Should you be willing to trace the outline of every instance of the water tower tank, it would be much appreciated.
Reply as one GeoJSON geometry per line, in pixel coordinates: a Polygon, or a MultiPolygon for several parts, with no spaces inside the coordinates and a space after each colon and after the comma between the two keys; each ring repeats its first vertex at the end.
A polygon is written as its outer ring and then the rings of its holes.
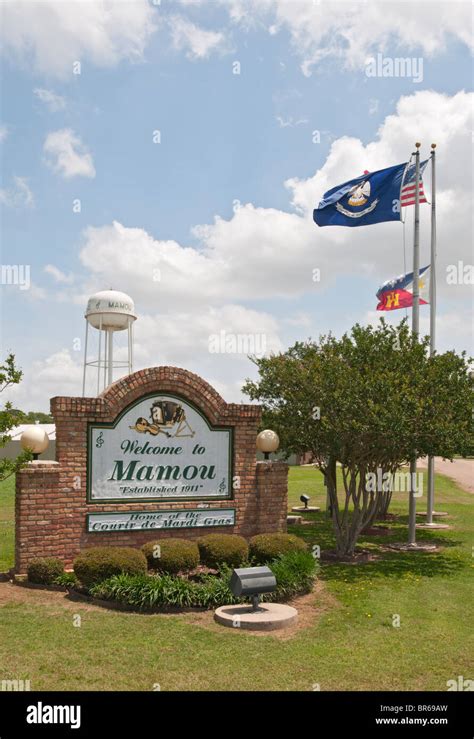
{"type": "Polygon", "coordinates": [[[83,379],[83,396],[85,395],[86,379],[86,372],[88,367],[96,367],[97,385],[97,394],[104,389],[114,381],[114,371],[126,372],[131,375],[133,368],[133,324],[136,318],[134,303],[131,297],[120,291],[110,289],[98,292],[89,298],[85,314],[86,322],[83,379]],[[97,358],[88,361],[88,333],[89,325],[98,330],[98,351],[97,358]],[[127,339],[126,358],[125,351],[121,350],[119,359],[114,359],[114,333],[127,330],[127,339]]]}
{"type": "Polygon", "coordinates": [[[98,292],[88,299],[85,317],[90,324],[96,329],[110,331],[119,331],[127,329],[131,322],[137,319],[136,318],[134,303],[131,297],[122,292],[110,289],[98,292]]]}

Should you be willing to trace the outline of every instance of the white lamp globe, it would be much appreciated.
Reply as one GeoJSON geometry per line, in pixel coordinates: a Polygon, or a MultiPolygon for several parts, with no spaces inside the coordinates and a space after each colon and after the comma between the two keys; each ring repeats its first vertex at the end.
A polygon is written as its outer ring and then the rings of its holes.
{"type": "Polygon", "coordinates": [[[279,446],[279,438],[275,431],[269,429],[265,429],[258,434],[256,442],[257,449],[265,454],[265,459],[268,459],[271,452],[275,452],[279,446]]]}
{"type": "Polygon", "coordinates": [[[29,450],[36,456],[40,454],[46,450],[49,444],[49,438],[46,432],[41,428],[34,426],[22,432],[20,439],[20,443],[23,450],[29,450]]]}

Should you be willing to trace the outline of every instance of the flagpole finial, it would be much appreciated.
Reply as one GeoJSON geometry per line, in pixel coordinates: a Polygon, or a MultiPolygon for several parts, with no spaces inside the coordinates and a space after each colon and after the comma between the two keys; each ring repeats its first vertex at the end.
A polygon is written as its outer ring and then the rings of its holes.
{"type": "Polygon", "coordinates": [[[416,142],[415,145],[417,149],[420,148],[421,144],[420,142],[416,142]]]}
{"type": "Polygon", "coordinates": [[[431,146],[432,149],[435,149],[437,145],[435,144],[437,143],[432,143],[431,146]]]}

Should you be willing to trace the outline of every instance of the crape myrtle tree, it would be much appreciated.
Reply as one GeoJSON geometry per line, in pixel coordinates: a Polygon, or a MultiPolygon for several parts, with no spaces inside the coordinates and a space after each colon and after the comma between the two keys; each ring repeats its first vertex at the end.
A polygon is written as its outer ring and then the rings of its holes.
{"type": "Polygon", "coordinates": [[[259,369],[259,380],[247,380],[243,390],[252,399],[263,404],[265,425],[277,431],[284,451],[289,454],[310,452],[325,478],[330,503],[338,556],[353,556],[359,533],[387,510],[391,494],[391,476],[414,456],[437,455],[452,459],[455,454],[466,454],[472,443],[472,378],[466,356],[450,352],[429,357],[427,337],[416,341],[404,320],[395,328],[382,319],[376,327],[355,325],[349,334],[337,339],[330,335],[321,337],[319,341],[298,342],[284,353],[252,359],[259,369]],[[338,464],[341,469],[340,478],[335,474],[338,464]]]}
{"type": "MultiPolygon", "coordinates": [[[[23,420],[21,415],[18,411],[14,411],[11,403],[7,402],[2,410],[0,408],[0,448],[3,448],[11,439],[9,432],[23,420]]],[[[10,354],[0,366],[0,392],[4,391],[8,386],[19,384],[22,378],[22,372],[16,368],[14,355],[10,354]]],[[[16,459],[0,459],[0,481],[5,479],[14,474],[32,458],[32,454],[27,451],[21,453],[16,459]]]]}

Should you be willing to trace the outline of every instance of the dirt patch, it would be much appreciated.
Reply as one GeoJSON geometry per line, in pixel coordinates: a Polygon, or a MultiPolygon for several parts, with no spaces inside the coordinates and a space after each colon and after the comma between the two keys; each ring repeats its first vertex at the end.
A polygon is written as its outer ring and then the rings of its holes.
{"type": "Polygon", "coordinates": [[[30,605],[42,605],[52,607],[59,606],[63,608],[77,612],[78,607],[88,610],[100,610],[99,608],[90,604],[73,602],[68,600],[66,591],[56,591],[39,588],[32,588],[14,584],[10,582],[0,582],[0,607],[12,603],[30,605]]]}
{"type": "Polygon", "coordinates": [[[118,612],[125,616],[153,618],[167,618],[171,617],[183,619],[186,623],[200,627],[219,633],[228,632],[260,637],[266,637],[271,636],[283,640],[292,638],[305,628],[313,626],[322,615],[338,606],[338,601],[333,595],[329,593],[324,583],[318,579],[312,592],[294,599],[288,603],[298,610],[298,623],[278,631],[262,632],[226,628],[214,622],[214,610],[191,609],[182,611],[151,613],[133,611],[111,608],[105,608],[81,598],[70,597],[68,593],[47,590],[27,588],[11,583],[0,583],[0,608],[11,603],[36,607],[44,607],[50,615],[55,615],[63,609],[76,613],[81,611],[109,613],[118,612]]]}
{"type": "Polygon", "coordinates": [[[228,627],[223,627],[214,621],[214,611],[210,610],[197,613],[189,613],[182,615],[187,623],[218,633],[226,632],[236,634],[236,638],[242,637],[242,635],[263,638],[273,637],[284,641],[293,638],[301,631],[314,625],[325,613],[338,607],[338,601],[333,595],[329,593],[323,581],[317,581],[312,592],[289,601],[288,604],[298,610],[298,619],[296,623],[280,630],[270,631],[260,631],[242,630],[238,628],[232,629],[228,627]]]}

